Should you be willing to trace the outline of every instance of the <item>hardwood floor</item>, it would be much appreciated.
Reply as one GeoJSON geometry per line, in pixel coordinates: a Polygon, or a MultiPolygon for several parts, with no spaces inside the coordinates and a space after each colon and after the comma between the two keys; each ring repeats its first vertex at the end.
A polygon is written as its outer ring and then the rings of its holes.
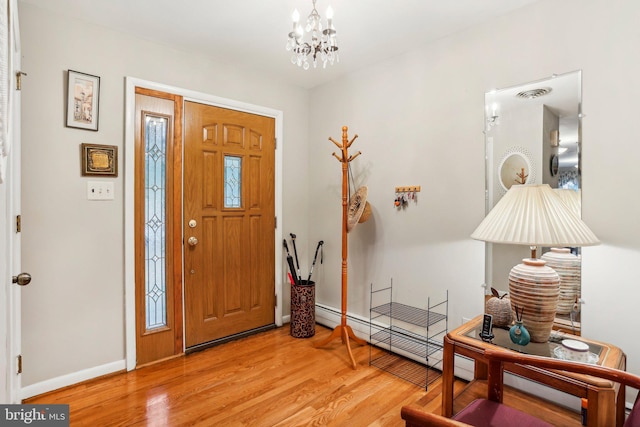
{"type": "Polygon", "coordinates": [[[323,348],[315,349],[313,343],[329,336],[331,329],[316,326],[316,335],[308,339],[297,339],[289,336],[289,326],[280,328],[129,372],[89,381],[29,399],[24,403],[69,404],[71,426],[330,426],[403,426],[399,410],[405,404],[416,404],[430,411],[440,413],[441,379],[429,385],[429,391],[377,368],[369,366],[369,346],[351,345],[359,368],[352,370],[345,346],[337,339],[323,348]]]}

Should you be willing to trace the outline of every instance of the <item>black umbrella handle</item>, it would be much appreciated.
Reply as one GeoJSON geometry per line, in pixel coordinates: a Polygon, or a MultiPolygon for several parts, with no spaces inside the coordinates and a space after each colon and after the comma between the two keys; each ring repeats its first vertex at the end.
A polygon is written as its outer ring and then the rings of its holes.
{"type": "Polygon", "coordinates": [[[315,253],[311,268],[309,274],[307,282],[307,284],[310,284],[311,279],[313,271],[314,268],[316,263],[319,250],[323,244],[324,243],[321,239],[321,241],[319,241],[315,251],[315,253]]]}
{"type": "Polygon", "coordinates": [[[293,259],[290,254],[289,256],[288,254],[287,259],[287,260],[292,277],[295,285],[300,285],[300,280],[295,270],[293,259]]]}
{"type": "Polygon", "coordinates": [[[300,276],[300,269],[297,251],[296,244],[296,235],[292,233],[290,233],[292,240],[293,247],[296,264],[298,276],[300,276]]]}

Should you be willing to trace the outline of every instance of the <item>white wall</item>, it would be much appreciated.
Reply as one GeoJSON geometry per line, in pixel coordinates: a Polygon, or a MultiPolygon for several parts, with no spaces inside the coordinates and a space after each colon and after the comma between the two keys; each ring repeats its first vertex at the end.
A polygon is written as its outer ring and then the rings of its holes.
{"type": "Polygon", "coordinates": [[[640,170],[637,166],[640,155],[640,129],[637,125],[637,100],[640,95],[640,57],[633,54],[640,42],[640,3],[630,0],[610,2],[599,1],[577,17],[582,18],[579,30],[583,36],[576,48],[582,53],[583,67],[583,111],[588,115],[583,122],[583,218],[604,244],[583,250],[583,296],[587,303],[583,308],[585,335],[617,344],[627,353],[629,371],[640,374],[640,341],[629,338],[627,325],[638,326],[638,302],[640,298],[640,272],[637,267],[640,263],[640,199],[637,184],[640,180],[640,170]]]}
{"type": "Polygon", "coordinates": [[[341,126],[348,125],[350,138],[355,134],[359,135],[350,152],[362,151],[362,155],[351,163],[356,186],[367,185],[373,213],[369,221],[359,225],[349,234],[349,312],[368,317],[370,284],[382,289],[393,278],[395,301],[426,307],[428,298],[443,300],[446,289],[450,291],[450,327],[459,325],[463,316],[468,317],[482,313],[484,245],[468,237],[484,216],[484,168],[483,115],[484,91],[470,92],[466,84],[454,84],[468,80],[460,56],[444,54],[438,46],[432,49],[413,52],[366,69],[312,91],[309,116],[319,118],[310,125],[310,213],[314,219],[311,232],[326,241],[326,278],[318,285],[317,298],[321,303],[340,307],[341,165],[331,154],[337,148],[326,137],[341,140],[341,126]],[[410,201],[405,209],[394,208],[395,186],[422,186],[416,202],[410,201]],[[464,114],[465,109],[480,111],[479,115],[464,114]]]}
{"type": "MultiPolygon", "coordinates": [[[[300,212],[306,207],[306,178],[303,167],[298,160],[307,158],[307,91],[265,76],[259,72],[239,69],[230,64],[179,51],[120,33],[53,14],[27,4],[20,4],[23,48],[23,70],[28,73],[23,90],[23,267],[35,277],[32,284],[23,290],[23,320],[24,387],[94,367],[109,366],[124,359],[124,313],[123,244],[124,210],[123,202],[125,75],[283,111],[284,115],[284,150],[283,192],[287,195],[280,224],[286,230],[307,230],[307,215],[300,212]],[[65,73],[67,69],[98,75],[101,79],[99,132],[65,128],[65,73]],[[91,202],[86,199],[86,178],[80,176],[80,143],[110,144],[119,146],[119,177],[115,180],[115,201],[91,202]]],[[[284,304],[287,314],[289,305],[287,291],[284,304]]]]}
{"type": "Polygon", "coordinates": [[[637,314],[640,250],[640,200],[636,187],[640,177],[637,161],[640,157],[639,128],[635,125],[640,84],[640,57],[634,54],[640,44],[640,3],[636,1],[576,0],[559,1],[547,0],[536,3],[494,21],[354,73],[311,91],[310,116],[316,118],[309,128],[309,148],[311,232],[328,242],[326,271],[317,293],[319,302],[339,307],[340,295],[340,232],[339,164],[330,154],[336,148],[325,139],[329,136],[339,137],[342,124],[361,136],[351,148],[364,152],[353,164],[356,185],[367,184],[374,217],[350,233],[349,270],[349,312],[368,317],[368,284],[383,285],[393,276],[399,301],[420,304],[443,289],[450,289],[450,329],[459,325],[462,316],[469,317],[482,313],[484,246],[468,238],[484,215],[484,169],[483,108],[485,92],[572,71],[583,69],[583,111],[587,116],[583,122],[583,218],[604,244],[583,249],[584,335],[620,346],[629,356],[629,370],[640,373],[640,342],[630,338],[628,326],[638,325],[637,314]],[[422,185],[418,203],[400,212],[393,208],[394,185],[422,185]]]}

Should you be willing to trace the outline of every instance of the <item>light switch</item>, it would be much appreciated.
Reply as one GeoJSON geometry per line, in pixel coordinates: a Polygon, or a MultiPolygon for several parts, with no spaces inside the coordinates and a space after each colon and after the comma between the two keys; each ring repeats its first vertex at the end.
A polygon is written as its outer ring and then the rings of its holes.
{"type": "Polygon", "coordinates": [[[114,200],[114,182],[91,181],[87,181],[87,196],[89,200],[114,200]]]}

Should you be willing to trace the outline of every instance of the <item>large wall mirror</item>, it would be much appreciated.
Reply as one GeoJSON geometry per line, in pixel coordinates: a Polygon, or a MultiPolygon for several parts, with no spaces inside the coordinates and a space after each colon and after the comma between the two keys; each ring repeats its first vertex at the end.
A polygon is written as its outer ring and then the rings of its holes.
{"type": "MultiPolygon", "coordinates": [[[[486,212],[490,211],[512,185],[526,183],[531,184],[548,183],[580,216],[582,178],[580,161],[581,143],[581,71],[575,71],[541,80],[503,89],[491,91],[485,94],[486,186],[486,212]]],[[[493,288],[502,293],[508,291],[508,275],[512,267],[530,256],[530,248],[526,246],[487,243],[486,256],[485,282],[488,289],[493,288]]],[[[568,324],[567,329],[580,333],[579,314],[574,310],[570,313],[558,314],[559,324],[568,324]]],[[[579,255],[578,249],[572,250],[579,255]]]]}

